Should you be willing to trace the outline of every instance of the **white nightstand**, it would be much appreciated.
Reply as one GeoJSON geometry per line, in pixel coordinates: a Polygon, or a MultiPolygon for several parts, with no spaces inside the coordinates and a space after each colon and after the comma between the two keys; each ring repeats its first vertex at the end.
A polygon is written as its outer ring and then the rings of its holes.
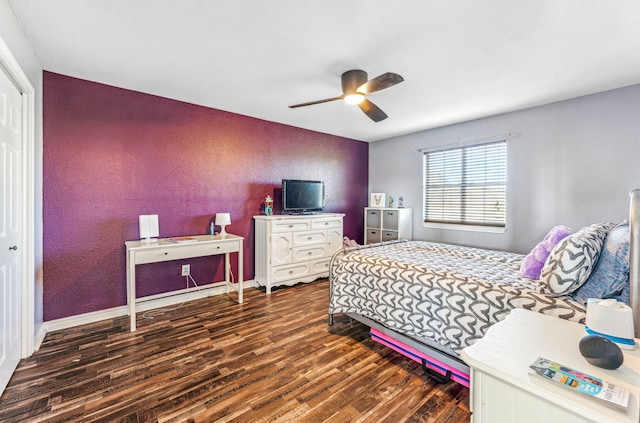
{"type": "Polygon", "coordinates": [[[605,370],[591,365],[581,356],[578,346],[579,340],[585,335],[584,326],[573,322],[521,309],[514,309],[505,320],[492,326],[483,339],[462,351],[461,356],[471,369],[470,405],[473,423],[556,422],[629,422],[638,423],[640,419],[639,405],[640,385],[640,354],[639,347],[632,351],[624,351],[624,364],[616,370],[605,370]],[[529,373],[528,367],[537,357],[544,357],[624,387],[630,391],[629,407],[625,412],[610,407],[597,400],[555,384],[529,373]]]}

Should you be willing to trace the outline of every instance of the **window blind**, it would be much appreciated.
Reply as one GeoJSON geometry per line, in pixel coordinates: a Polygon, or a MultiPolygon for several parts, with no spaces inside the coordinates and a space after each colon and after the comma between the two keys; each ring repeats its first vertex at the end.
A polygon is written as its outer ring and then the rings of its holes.
{"type": "Polygon", "coordinates": [[[425,152],[423,156],[424,166],[424,222],[481,226],[504,227],[506,219],[506,184],[507,180],[506,165],[506,139],[496,142],[425,152]]]}

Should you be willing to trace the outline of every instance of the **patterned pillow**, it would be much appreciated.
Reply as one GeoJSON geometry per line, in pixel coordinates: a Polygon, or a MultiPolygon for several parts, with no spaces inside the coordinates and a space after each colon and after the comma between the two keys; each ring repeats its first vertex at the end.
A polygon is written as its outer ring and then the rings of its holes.
{"type": "Polygon", "coordinates": [[[625,221],[614,228],[609,232],[604,243],[600,256],[591,274],[584,284],[575,291],[571,296],[577,301],[586,304],[588,298],[609,298],[622,294],[624,286],[629,284],[629,246],[630,238],[628,221],[625,221]]]}
{"type": "Polygon", "coordinates": [[[587,279],[596,263],[604,241],[609,230],[616,225],[612,223],[598,223],[583,228],[577,232],[565,238],[557,244],[547,259],[541,273],[540,282],[538,289],[541,293],[549,294],[555,296],[567,295],[579,288],[587,279]]]}

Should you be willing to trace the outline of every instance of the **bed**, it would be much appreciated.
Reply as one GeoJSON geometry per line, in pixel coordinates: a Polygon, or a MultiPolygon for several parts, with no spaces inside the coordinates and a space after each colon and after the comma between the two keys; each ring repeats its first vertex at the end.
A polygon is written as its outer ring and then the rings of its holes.
{"type": "Polygon", "coordinates": [[[630,220],[618,223],[600,222],[561,236],[550,245],[549,239],[556,226],[528,255],[421,241],[399,241],[346,248],[335,253],[330,266],[329,324],[333,324],[334,314],[342,313],[369,326],[374,339],[422,363],[426,373],[444,382],[452,378],[467,386],[469,368],[459,356],[460,351],[480,339],[492,325],[505,318],[513,308],[522,308],[582,323],[586,320],[586,297],[614,297],[633,306],[636,338],[638,334],[638,284],[639,246],[640,190],[631,192],[630,220]]]}

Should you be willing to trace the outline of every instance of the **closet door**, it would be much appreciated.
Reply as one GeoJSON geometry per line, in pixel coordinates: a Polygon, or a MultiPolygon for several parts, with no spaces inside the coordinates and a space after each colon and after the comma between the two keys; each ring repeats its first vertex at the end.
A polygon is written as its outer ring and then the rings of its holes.
{"type": "Polygon", "coordinates": [[[21,111],[21,94],[0,67],[0,394],[2,393],[20,359],[21,351],[22,301],[21,282],[21,246],[20,207],[22,203],[21,180],[21,132],[22,128],[21,111]]]}

